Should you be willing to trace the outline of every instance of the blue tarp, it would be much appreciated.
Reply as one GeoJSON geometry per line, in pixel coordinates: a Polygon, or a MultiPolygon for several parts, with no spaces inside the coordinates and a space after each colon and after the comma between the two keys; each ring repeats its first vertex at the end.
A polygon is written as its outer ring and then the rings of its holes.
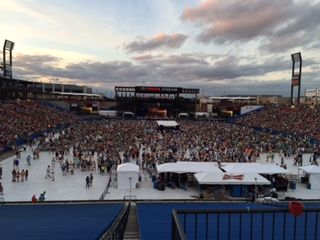
{"type": "Polygon", "coordinates": [[[23,239],[24,240],[64,240],[62,239],[70,240],[74,239],[79,240],[84,240],[99,239],[102,235],[111,225],[123,206],[123,204],[57,204],[51,205],[8,205],[0,206],[0,239],[7,240],[23,239]]]}

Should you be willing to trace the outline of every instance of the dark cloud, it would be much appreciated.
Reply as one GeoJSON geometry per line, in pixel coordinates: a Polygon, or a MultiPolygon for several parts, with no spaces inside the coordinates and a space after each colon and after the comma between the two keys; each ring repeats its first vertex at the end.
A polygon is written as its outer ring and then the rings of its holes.
{"type": "Polygon", "coordinates": [[[318,33],[320,29],[319,25],[320,19],[320,2],[311,0],[306,3],[300,1],[290,0],[270,0],[266,1],[248,0],[241,1],[235,0],[226,1],[212,0],[208,0],[196,7],[190,8],[186,8],[181,16],[182,21],[190,22],[199,27],[201,31],[197,38],[200,42],[207,43],[214,42],[220,44],[228,44],[236,42],[246,42],[252,40],[263,40],[260,49],[268,51],[284,51],[298,47],[305,47],[312,48],[319,45],[319,40],[318,33]]]}
{"type": "Polygon", "coordinates": [[[59,71],[60,70],[52,66],[56,63],[57,63],[63,59],[50,55],[32,55],[18,54],[14,59],[14,70],[13,74],[14,74],[18,77],[22,77],[27,76],[27,79],[32,79],[36,76],[33,75],[40,76],[38,75],[45,76],[56,76],[59,71]]]}
{"type": "MultiPolygon", "coordinates": [[[[229,56],[213,55],[198,53],[189,53],[191,54],[171,55],[166,56],[158,55],[145,55],[136,57],[136,61],[83,62],[68,64],[63,68],[53,67],[49,63],[55,62],[57,58],[46,56],[32,56],[26,55],[22,57],[16,63],[14,73],[19,75],[23,79],[36,79],[42,77],[68,79],[79,84],[97,85],[103,88],[111,89],[116,85],[139,85],[145,83],[151,85],[165,85],[172,86],[193,87],[210,89],[216,86],[221,86],[229,89],[230,94],[236,93],[240,94],[244,93],[245,89],[252,94],[256,93],[273,94],[273,91],[280,92],[289,92],[288,87],[290,83],[290,70],[291,64],[290,59],[278,57],[271,57],[262,62],[258,63],[246,59],[244,64],[241,59],[236,56],[229,56]],[[271,84],[269,81],[263,82],[258,80],[267,74],[279,72],[288,71],[288,77],[283,85],[279,85],[277,81],[271,84]],[[39,63],[39,59],[43,59],[43,63],[39,63]]],[[[307,86],[315,86],[316,82],[311,81],[315,78],[315,75],[303,73],[303,78],[307,86]]],[[[313,60],[305,61],[305,66],[309,66],[318,72],[319,69],[313,60]]]]}
{"type": "Polygon", "coordinates": [[[276,51],[281,50],[281,51],[288,50],[294,48],[305,48],[310,49],[315,48],[319,48],[320,44],[319,34],[320,28],[319,21],[320,23],[320,3],[316,4],[305,4],[300,6],[300,11],[284,25],[275,30],[274,30],[273,34],[266,38],[261,47],[262,50],[272,51],[276,51]]]}
{"type": "Polygon", "coordinates": [[[202,42],[207,43],[213,41],[217,43],[227,43],[240,40],[246,41],[259,36],[264,36],[269,34],[273,28],[275,28],[293,14],[294,10],[292,6],[293,0],[270,0],[266,1],[248,0],[241,1],[235,0],[226,1],[212,0],[208,0],[197,7],[185,9],[181,17],[182,21],[188,21],[194,23],[201,28],[201,32],[197,38],[202,42]]]}
{"type": "Polygon", "coordinates": [[[176,49],[181,47],[184,43],[187,40],[188,36],[183,34],[177,33],[171,34],[173,35],[168,35],[161,33],[149,39],[141,39],[137,40],[124,44],[124,48],[129,52],[142,52],[155,50],[160,49],[176,49]]]}

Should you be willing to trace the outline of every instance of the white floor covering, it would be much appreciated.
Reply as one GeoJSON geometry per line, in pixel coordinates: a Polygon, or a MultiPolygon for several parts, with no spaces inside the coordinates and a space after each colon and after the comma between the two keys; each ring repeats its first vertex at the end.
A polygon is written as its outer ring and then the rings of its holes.
{"type": "MultiPolygon", "coordinates": [[[[38,198],[43,191],[46,191],[46,200],[98,200],[106,187],[110,175],[100,175],[97,171],[93,173],[94,178],[92,187],[88,189],[85,188],[85,178],[91,172],[83,172],[76,170],[74,175],[63,176],[59,163],[56,163],[55,170],[55,182],[49,179],[45,179],[46,169],[51,162],[53,155],[47,152],[40,152],[40,160],[32,160],[31,166],[27,167],[26,156],[31,153],[31,149],[27,149],[22,155],[20,163],[20,170],[24,169],[28,169],[29,173],[28,181],[22,182],[12,182],[13,156],[0,162],[3,167],[3,175],[1,180],[4,190],[4,200],[9,202],[14,201],[31,201],[31,197],[35,194],[38,198]]],[[[187,190],[166,188],[166,191],[160,191],[153,188],[150,176],[148,176],[142,173],[142,182],[139,188],[132,190],[131,194],[139,199],[161,200],[166,199],[193,199],[198,195],[197,191],[191,188],[187,190]]],[[[305,185],[298,183],[295,190],[288,190],[287,192],[278,194],[281,199],[288,196],[305,199],[320,199],[320,190],[307,189],[305,185]]],[[[130,194],[129,190],[116,189],[116,182],[113,180],[109,192],[105,197],[105,200],[121,200],[130,194]]],[[[298,167],[293,165],[293,158],[285,159],[289,171],[296,175],[298,174],[298,167]]],[[[309,165],[310,154],[304,154],[304,165],[309,165]]],[[[280,164],[280,156],[276,152],[275,157],[275,162],[280,164]]],[[[259,162],[266,162],[266,155],[262,154],[259,162]]],[[[112,179],[115,180],[115,174],[113,174],[112,179]]]]}

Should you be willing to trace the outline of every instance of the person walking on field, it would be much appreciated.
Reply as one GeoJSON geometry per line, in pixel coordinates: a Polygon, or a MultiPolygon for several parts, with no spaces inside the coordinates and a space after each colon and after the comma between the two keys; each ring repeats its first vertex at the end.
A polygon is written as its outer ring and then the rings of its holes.
{"type": "Polygon", "coordinates": [[[93,175],[94,174],[90,173],[90,185],[93,186],[93,175]]]}
{"type": "Polygon", "coordinates": [[[27,157],[27,165],[30,166],[31,166],[31,156],[29,154],[27,157]]]}
{"type": "Polygon", "coordinates": [[[90,180],[88,175],[86,178],[86,188],[89,188],[90,187],[89,183],[90,185],[90,180]]]}
{"type": "Polygon", "coordinates": [[[50,166],[48,165],[46,172],[46,174],[45,179],[50,178],[51,178],[50,172],[51,172],[50,166]]]}

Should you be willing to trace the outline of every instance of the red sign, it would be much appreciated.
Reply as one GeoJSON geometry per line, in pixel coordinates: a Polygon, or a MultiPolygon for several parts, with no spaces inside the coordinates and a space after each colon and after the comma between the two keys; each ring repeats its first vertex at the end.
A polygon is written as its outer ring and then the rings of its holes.
{"type": "Polygon", "coordinates": [[[161,92],[161,88],[155,87],[147,87],[147,92],[157,93],[161,92]]]}
{"type": "Polygon", "coordinates": [[[292,78],[292,86],[299,86],[300,84],[300,80],[299,75],[294,75],[292,78]]]}

